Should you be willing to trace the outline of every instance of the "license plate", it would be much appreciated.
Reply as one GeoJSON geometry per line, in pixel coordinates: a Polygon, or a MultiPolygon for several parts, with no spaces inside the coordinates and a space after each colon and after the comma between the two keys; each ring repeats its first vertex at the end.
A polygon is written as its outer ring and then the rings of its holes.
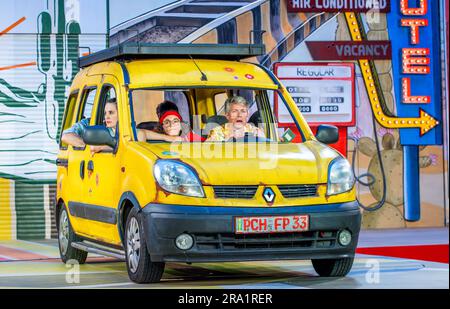
{"type": "Polygon", "coordinates": [[[235,217],[235,233],[239,234],[273,233],[294,232],[308,231],[309,227],[309,215],[291,215],[289,216],[270,216],[248,217],[235,217]]]}

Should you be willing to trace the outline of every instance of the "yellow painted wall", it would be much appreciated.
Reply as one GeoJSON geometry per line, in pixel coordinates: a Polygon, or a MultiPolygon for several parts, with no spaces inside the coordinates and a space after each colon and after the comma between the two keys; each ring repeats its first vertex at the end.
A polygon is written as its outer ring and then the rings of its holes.
{"type": "Polygon", "coordinates": [[[15,214],[13,213],[14,209],[14,184],[12,180],[0,178],[0,240],[8,240],[15,239],[15,214]]]}

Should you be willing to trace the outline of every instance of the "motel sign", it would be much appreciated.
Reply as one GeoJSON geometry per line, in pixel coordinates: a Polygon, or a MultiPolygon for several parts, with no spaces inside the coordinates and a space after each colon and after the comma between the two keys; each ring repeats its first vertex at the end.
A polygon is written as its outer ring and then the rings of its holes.
{"type": "Polygon", "coordinates": [[[435,118],[438,123],[436,127],[425,127],[422,133],[419,128],[400,128],[400,142],[403,147],[404,185],[404,216],[407,221],[416,221],[420,219],[420,202],[419,145],[438,145],[443,143],[442,106],[441,90],[442,74],[440,63],[439,13],[438,0],[419,0],[415,1],[401,0],[393,0],[391,4],[391,12],[387,14],[389,34],[392,45],[392,60],[397,117],[418,117],[423,111],[435,118]]]}
{"type": "Polygon", "coordinates": [[[391,2],[391,12],[387,14],[389,34],[392,46],[392,59],[397,117],[419,117],[421,109],[440,122],[437,126],[429,130],[425,129],[425,133],[421,134],[419,128],[400,128],[400,140],[402,145],[437,145],[442,144],[442,113],[441,82],[442,78],[440,64],[439,15],[438,1],[428,0],[396,0],[391,2]]]}

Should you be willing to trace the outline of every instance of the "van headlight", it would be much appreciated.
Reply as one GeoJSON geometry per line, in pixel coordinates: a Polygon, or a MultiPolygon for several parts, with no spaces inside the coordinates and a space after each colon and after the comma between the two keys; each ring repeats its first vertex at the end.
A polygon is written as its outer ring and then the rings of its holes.
{"type": "Polygon", "coordinates": [[[351,190],[355,182],[355,178],[351,166],[347,160],[341,157],[335,159],[330,163],[328,175],[327,195],[334,195],[346,192],[351,190]]]}
{"type": "Polygon", "coordinates": [[[154,176],[160,187],[169,192],[182,195],[197,197],[204,197],[203,187],[194,171],[187,165],[176,161],[168,160],[159,160],[155,163],[154,170],[154,176]]]}

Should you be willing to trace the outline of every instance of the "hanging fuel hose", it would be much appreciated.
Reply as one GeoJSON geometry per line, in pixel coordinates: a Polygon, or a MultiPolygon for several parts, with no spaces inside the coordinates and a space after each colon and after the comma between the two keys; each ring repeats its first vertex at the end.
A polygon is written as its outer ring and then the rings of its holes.
{"type": "MultiPolygon", "coordinates": [[[[379,160],[382,177],[382,197],[380,201],[374,206],[366,206],[356,197],[357,202],[359,206],[366,211],[375,211],[380,209],[384,205],[386,197],[386,193],[387,189],[385,172],[382,160],[381,152],[377,133],[376,128],[376,123],[374,115],[372,119],[373,123],[373,128],[375,141],[377,152],[378,160],[379,160]]],[[[356,181],[360,184],[368,187],[374,184],[376,180],[375,176],[368,172],[362,174],[357,176],[355,172],[355,161],[356,155],[358,148],[358,140],[355,138],[353,138],[354,144],[352,159],[352,170],[355,176],[356,181]],[[361,180],[366,176],[367,181],[361,180]]]]}
{"type": "MultiPolygon", "coordinates": [[[[384,205],[386,198],[386,179],[376,128],[376,122],[374,113],[372,109],[372,117],[374,137],[382,176],[382,199],[374,206],[366,206],[357,198],[358,206],[367,211],[375,211],[380,209],[384,205]]],[[[350,33],[353,40],[360,41],[364,41],[368,39],[366,33],[365,33],[361,15],[357,13],[345,13],[346,22],[350,33]]],[[[386,115],[392,116],[392,114],[387,107],[382,91],[375,65],[373,60],[369,60],[369,69],[372,73],[372,81],[375,86],[378,95],[380,107],[386,115]]],[[[376,180],[374,175],[369,172],[356,176],[355,169],[355,160],[358,147],[358,141],[355,137],[354,142],[354,147],[352,161],[352,168],[356,181],[360,184],[368,187],[374,184],[376,180]],[[367,181],[361,180],[366,177],[367,181]]],[[[367,82],[365,79],[365,84],[367,88],[367,82]]]]}

